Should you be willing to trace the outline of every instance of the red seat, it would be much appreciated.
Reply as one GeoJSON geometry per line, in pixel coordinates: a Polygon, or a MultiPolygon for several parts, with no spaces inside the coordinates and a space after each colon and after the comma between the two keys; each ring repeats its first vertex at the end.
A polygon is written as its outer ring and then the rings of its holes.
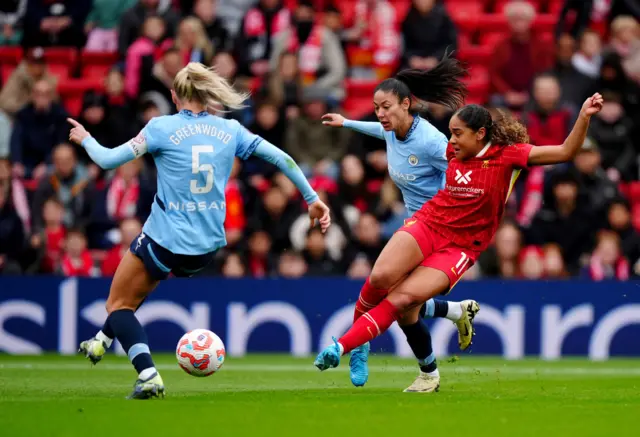
{"type": "Polygon", "coordinates": [[[451,2],[447,2],[445,5],[447,11],[452,20],[456,23],[459,21],[464,21],[470,17],[477,16],[483,13],[484,6],[481,2],[459,1],[455,1],[451,2]]]}
{"type": "Polygon", "coordinates": [[[483,33],[480,37],[479,42],[480,46],[484,47],[490,50],[492,53],[497,44],[509,36],[508,30],[504,32],[489,32],[483,33]]]}
{"type": "Polygon", "coordinates": [[[355,119],[360,119],[373,111],[372,100],[372,96],[365,97],[350,97],[346,99],[343,106],[346,113],[350,118],[355,119]]]}
{"type": "Polygon", "coordinates": [[[105,77],[114,64],[118,61],[119,57],[118,52],[89,52],[83,51],[81,55],[81,76],[85,78],[98,77],[105,77]]]}
{"type": "Polygon", "coordinates": [[[84,93],[89,90],[93,90],[101,92],[104,91],[104,86],[102,78],[98,78],[96,79],[73,79],[61,80],[58,84],[57,90],[63,103],[69,114],[75,117],[79,115],[81,111],[84,93]]]}
{"type": "Polygon", "coordinates": [[[491,56],[493,50],[492,46],[485,45],[481,46],[469,45],[471,46],[465,46],[460,48],[457,54],[458,59],[471,65],[476,64],[486,64],[491,56]]]}
{"type": "Polygon", "coordinates": [[[533,29],[537,32],[543,32],[545,33],[550,32],[554,32],[558,21],[558,17],[553,14],[539,14],[536,18],[533,24],[533,29]]]}
{"type": "Polygon", "coordinates": [[[346,81],[345,85],[346,91],[348,97],[367,99],[370,104],[373,97],[374,90],[378,83],[377,81],[359,80],[350,80],[352,79],[346,81]]]}
{"type": "Polygon", "coordinates": [[[73,75],[76,68],[78,56],[76,48],[56,47],[54,48],[48,48],[44,49],[44,57],[51,74],[58,76],[61,81],[73,75]]]}
{"type": "Polygon", "coordinates": [[[21,47],[0,47],[0,79],[2,84],[6,83],[6,82],[13,71],[21,61],[23,56],[23,51],[21,47]]]}

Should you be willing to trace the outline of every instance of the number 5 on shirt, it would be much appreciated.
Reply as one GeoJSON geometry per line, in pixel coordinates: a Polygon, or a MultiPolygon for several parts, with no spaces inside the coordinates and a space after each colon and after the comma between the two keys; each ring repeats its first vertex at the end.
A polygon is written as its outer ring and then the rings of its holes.
{"type": "Polygon", "coordinates": [[[190,182],[190,191],[195,194],[206,194],[212,190],[214,181],[214,169],[212,164],[204,163],[200,164],[200,155],[204,153],[213,153],[215,148],[211,145],[194,145],[192,148],[192,173],[196,175],[203,172],[206,172],[206,181],[204,186],[198,186],[198,180],[193,178],[190,182]]]}

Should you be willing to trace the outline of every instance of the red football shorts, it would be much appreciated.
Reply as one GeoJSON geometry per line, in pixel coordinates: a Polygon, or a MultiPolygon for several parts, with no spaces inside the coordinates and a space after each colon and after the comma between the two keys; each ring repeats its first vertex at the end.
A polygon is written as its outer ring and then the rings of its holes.
{"type": "Polygon", "coordinates": [[[413,236],[417,242],[422,252],[424,259],[420,265],[426,267],[430,267],[442,271],[448,276],[450,283],[449,292],[468,269],[472,267],[481,252],[467,250],[459,247],[443,237],[422,221],[414,218],[406,219],[404,225],[398,230],[406,232],[413,236]]]}

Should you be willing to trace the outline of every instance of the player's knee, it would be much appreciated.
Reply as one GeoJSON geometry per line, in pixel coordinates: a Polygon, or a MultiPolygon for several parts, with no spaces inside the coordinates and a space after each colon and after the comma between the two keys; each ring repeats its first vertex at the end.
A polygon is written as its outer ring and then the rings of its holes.
{"type": "Polygon", "coordinates": [[[388,298],[391,303],[398,309],[404,312],[416,307],[417,306],[422,304],[423,300],[418,296],[413,295],[407,293],[397,292],[391,294],[388,298]]]}
{"type": "Polygon", "coordinates": [[[392,270],[385,267],[381,267],[379,268],[374,268],[371,273],[369,277],[369,281],[372,287],[383,290],[387,290],[391,288],[395,283],[395,276],[392,270]]]}

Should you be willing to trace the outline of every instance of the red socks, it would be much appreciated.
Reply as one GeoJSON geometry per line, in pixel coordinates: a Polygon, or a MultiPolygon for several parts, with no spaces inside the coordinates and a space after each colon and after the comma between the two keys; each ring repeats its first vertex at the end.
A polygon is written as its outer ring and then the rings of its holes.
{"type": "Polygon", "coordinates": [[[377,289],[371,286],[369,278],[367,278],[361,290],[354,312],[354,323],[363,315],[379,304],[388,294],[388,290],[381,289],[377,289]]]}
{"type": "Polygon", "coordinates": [[[357,320],[344,336],[337,341],[344,347],[344,354],[384,333],[400,315],[398,309],[392,304],[388,300],[384,300],[357,320]]]}

